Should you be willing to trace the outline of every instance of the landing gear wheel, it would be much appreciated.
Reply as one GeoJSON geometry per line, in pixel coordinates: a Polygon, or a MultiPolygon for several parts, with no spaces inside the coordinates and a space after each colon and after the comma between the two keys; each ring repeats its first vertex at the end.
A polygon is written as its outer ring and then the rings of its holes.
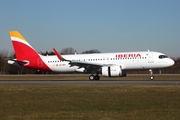
{"type": "Polygon", "coordinates": [[[150,80],[154,80],[153,72],[151,68],[149,71],[150,73],[150,80]]]}
{"type": "Polygon", "coordinates": [[[154,80],[154,76],[150,76],[150,79],[153,80],[154,80]]]}
{"type": "Polygon", "coordinates": [[[89,80],[93,81],[95,78],[93,75],[90,75],[89,78],[89,80]]]}
{"type": "Polygon", "coordinates": [[[94,77],[95,80],[99,80],[101,78],[97,75],[95,76],[94,77]]]}

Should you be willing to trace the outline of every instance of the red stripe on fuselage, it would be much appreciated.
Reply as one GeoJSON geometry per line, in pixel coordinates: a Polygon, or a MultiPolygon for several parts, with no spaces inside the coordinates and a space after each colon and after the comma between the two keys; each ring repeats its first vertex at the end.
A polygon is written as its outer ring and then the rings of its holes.
{"type": "Polygon", "coordinates": [[[27,45],[23,43],[16,41],[12,41],[12,42],[14,49],[16,57],[17,60],[20,61],[29,61],[29,64],[23,65],[21,65],[21,66],[34,69],[46,71],[52,71],[44,62],[39,55],[34,49],[27,45]]]}

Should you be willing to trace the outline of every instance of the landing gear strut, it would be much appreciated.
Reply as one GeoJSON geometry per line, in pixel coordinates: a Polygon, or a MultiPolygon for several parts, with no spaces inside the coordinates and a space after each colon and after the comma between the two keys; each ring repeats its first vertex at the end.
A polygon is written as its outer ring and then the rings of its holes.
{"type": "Polygon", "coordinates": [[[94,76],[93,74],[89,76],[89,80],[93,81],[94,80],[99,80],[100,78],[98,74],[94,76]]]}
{"type": "Polygon", "coordinates": [[[153,80],[154,78],[152,69],[149,70],[150,74],[150,80],[153,80]]]}

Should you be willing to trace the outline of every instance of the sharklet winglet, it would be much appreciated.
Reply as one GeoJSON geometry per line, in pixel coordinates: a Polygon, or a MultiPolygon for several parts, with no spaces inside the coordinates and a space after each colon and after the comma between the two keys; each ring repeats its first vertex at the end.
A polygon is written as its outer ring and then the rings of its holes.
{"type": "Polygon", "coordinates": [[[60,55],[54,47],[53,50],[55,54],[58,58],[59,60],[64,61],[70,61],[65,59],[61,56],[61,53],[60,55]]]}

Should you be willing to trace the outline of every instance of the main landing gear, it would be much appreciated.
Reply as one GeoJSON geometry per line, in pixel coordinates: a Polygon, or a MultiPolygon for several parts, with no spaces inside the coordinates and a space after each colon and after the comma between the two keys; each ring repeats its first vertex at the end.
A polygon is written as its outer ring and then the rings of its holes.
{"type": "Polygon", "coordinates": [[[95,77],[92,73],[89,77],[89,80],[93,81],[94,80],[99,80],[100,78],[98,74],[95,75],[95,77]]]}
{"type": "Polygon", "coordinates": [[[151,68],[149,71],[150,73],[150,80],[154,80],[153,72],[151,68]]]}

